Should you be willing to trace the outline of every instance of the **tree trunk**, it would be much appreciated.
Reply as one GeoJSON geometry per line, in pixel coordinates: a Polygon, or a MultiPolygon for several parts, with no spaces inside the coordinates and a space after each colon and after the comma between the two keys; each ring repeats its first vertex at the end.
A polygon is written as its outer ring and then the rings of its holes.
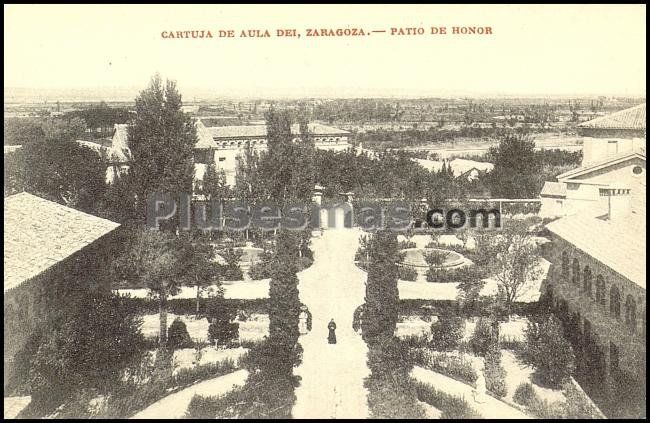
{"type": "Polygon", "coordinates": [[[200,305],[200,288],[198,283],[197,282],[196,291],[196,313],[198,317],[200,305]]]}
{"type": "Polygon", "coordinates": [[[166,347],[167,335],[167,317],[166,300],[167,302],[166,294],[161,294],[159,302],[160,331],[159,332],[159,345],[162,349],[166,347]]]}

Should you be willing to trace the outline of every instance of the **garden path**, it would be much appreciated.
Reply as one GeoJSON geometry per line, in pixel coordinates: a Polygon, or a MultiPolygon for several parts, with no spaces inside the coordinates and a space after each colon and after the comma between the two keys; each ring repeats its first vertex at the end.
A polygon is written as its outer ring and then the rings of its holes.
{"type": "Polygon", "coordinates": [[[303,348],[302,364],[293,372],[301,377],[300,385],[295,391],[297,399],[292,414],[294,418],[368,418],[367,391],[364,386],[364,380],[369,374],[366,361],[368,349],[361,336],[352,329],[353,315],[356,308],[364,303],[366,274],[354,265],[354,257],[359,243],[360,229],[326,229],[321,238],[313,238],[311,247],[314,253],[314,264],[298,274],[300,299],[309,309],[312,315],[312,330],[300,337],[299,341],[303,348]],[[332,317],[336,323],[337,344],[330,345],[327,341],[327,326],[332,317]]]}
{"type": "Polygon", "coordinates": [[[189,404],[194,395],[213,396],[220,396],[225,394],[237,387],[243,386],[248,376],[248,371],[243,369],[231,373],[201,382],[195,384],[180,391],[167,396],[134,415],[131,419],[177,419],[182,418],[185,414],[189,404]]]}
{"type": "Polygon", "coordinates": [[[519,410],[511,406],[488,395],[482,396],[481,402],[477,402],[474,398],[474,388],[468,385],[441,374],[415,365],[410,375],[415,379],[431,386],[436,389],[451,395],[460,397],[465,399],[469,405],[483,417],[489,419],[528,419],[531,418],[519,410]]]}

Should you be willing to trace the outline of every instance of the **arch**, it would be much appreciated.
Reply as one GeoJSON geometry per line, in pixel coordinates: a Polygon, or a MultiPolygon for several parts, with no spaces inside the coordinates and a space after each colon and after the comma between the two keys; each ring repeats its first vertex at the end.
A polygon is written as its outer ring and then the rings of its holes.
{"type": "Polygon", "coordinates": [[[628,294],[626,298],[625,307],[625,321],[626,323],[633,331],[636,327],[636,302],[632,296],[628,294]]]}
{"type": "Polygon", "coordinates": [[[612,285],[610,292],[610,314],[614,315],[616,318],[620,318],[621,306],[621,299],[620,292],[617,286],[612,285]]]}
{"type": "Polygon", "coordinates": [[[598,304],[605,305],[606,301],[605,294],[605,282],[603,277],[599,274],[596,279],[596,291],[595,295],[596,297],[596,301],[598,304]]]}
{"type": "Polygon", "coordinates": [[[562,275],[566,277],[568,276],[569,272],[569,261],[568,254],[566,250],[562,252],[561,257],[561,267],[562,275]]]}
{"type": "Polygon", "coordinates": [[[578,285],[579,285],[581,279],[580,276],[580,264],[578,259],[574,258],[572,262],[572,280],[573,284],[578,285]]]}
{"type": "Polygon", "coordinates": [[[585,266],[583,272],[583,288],[587,296],[591,298],[592,296],[592,274],[591,270],[589,266],[585,266]]]}

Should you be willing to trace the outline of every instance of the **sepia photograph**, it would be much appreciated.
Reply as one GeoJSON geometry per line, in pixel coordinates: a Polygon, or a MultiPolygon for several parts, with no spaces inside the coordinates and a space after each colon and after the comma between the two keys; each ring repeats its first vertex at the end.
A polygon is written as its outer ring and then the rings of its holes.
{"type": "Polygon", "coordinates": [[[4,419],[646,419],[646,4],[542,5],[367,4],[363,5],[4,4],[4,419]]]}

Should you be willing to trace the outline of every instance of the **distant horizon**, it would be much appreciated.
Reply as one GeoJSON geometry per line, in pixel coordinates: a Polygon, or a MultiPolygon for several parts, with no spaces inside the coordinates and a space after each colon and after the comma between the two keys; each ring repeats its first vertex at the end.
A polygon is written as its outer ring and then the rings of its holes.
{"type": "MultiPolygon", "coordinates": [[[[256,95],[227,93],[219,94],[217,89],[203,89],[190,87],[185,90],[179,84],[178,88],[183,98],[183,103],[212,101],[219,100],[266,100],[275,101],[356,99],[401,100],[448,99],[462,100],[467,98],[476,99],[565,99],[596,98],[602,97],[609,98],[646,99],[646,93],[581,93],[505,93],[478,91],[471,93],[467,91],[431,93],[418,94],[414,93],[349,93],[342,92],[299,94],[267,94],[260,93],[256,95]]],[[[74,102],[84,101],[89,102],[132,102],[146,86],[138,87],[115,87],[95,88],[89,87],[57,88],[4,87],[4,104],[32,102],[40,103],[45,101],[74,102]]]]}

